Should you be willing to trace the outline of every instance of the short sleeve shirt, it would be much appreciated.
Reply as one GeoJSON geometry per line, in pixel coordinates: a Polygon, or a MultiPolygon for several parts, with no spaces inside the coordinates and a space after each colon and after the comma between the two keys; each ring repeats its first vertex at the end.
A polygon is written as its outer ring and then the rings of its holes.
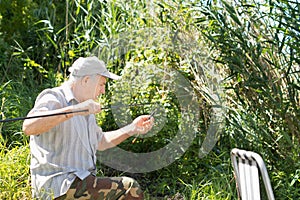
{"type": "MultiPolygon", "coordinates": [[[[102,138],[102,129],[96,124],[95,116],[93,114],[86,116],[75,116],[59,124],[47,132],[37,135],[30,136],[31,163],[30,168],[33,193],[33,198],[50,199],[55,198],[65,194],[76,177],[83,179],[92,173],[96,173],[96,153],[98,146],[98,144],[102,138]]],[[[78,103],[75,98],[70,88],[67,84],[61,85],[63,86],[45,90],[38,95],[34,106],[33,111],[44,111],[57,109],[76,104],[78,103]]]]}

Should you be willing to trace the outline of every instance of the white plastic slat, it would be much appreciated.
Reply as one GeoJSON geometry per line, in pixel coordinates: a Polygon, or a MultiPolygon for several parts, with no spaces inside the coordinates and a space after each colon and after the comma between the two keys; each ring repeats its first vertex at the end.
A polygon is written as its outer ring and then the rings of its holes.
{"type": "Polygon", "coordinates": [[[243,180],[248,180],[246,179],[245,164],[243,163],[243,159],[239,158],[238,159],[238,169],[240,185],[241,196],[242,200],[247,200],[248,197],[247,192],[247,182],[243,180]]]}
{"type": "Polygon", "coordinates": [[[251,195],[252,193],[251,199],[256,200],[260,200],[260,194],[259,175],[257,165],[255,161],[248,161],[252,164],[250,166],[251,178],[250,176],[252,186],[251,189],[251,195]]]}

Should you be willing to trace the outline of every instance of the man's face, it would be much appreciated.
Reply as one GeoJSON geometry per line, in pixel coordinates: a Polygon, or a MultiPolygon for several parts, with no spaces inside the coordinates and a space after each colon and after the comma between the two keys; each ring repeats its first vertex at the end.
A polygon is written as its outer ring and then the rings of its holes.
{"type": "Polygon", "coordinates": [[[85,83],[85,89],[84,93],[86,94],[86,98],[89,99],[97,100],[97,99],[100,95],[105,93],[105,90],[106,78],[102,76],[98,75],[97,74],[94,78],[93,76],[88,77],[87,81],[85,83]]]}

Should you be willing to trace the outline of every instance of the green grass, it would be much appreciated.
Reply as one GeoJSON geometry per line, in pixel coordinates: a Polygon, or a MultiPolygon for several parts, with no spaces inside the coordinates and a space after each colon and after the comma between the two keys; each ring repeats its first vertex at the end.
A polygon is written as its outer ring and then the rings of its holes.
{"type": "MultiPolygon", "coordinates": [[[[19,199],[30,199],[31,195],[29,166],[30,160],[29,148],[28,144],[21,145],[17,145],[11,148],[5,145],[8,145],[2,140],[0,143],[0,199],[14,200],[19,199]]],[[[1,141],[1,134],[0,139],[1,141]]]]}

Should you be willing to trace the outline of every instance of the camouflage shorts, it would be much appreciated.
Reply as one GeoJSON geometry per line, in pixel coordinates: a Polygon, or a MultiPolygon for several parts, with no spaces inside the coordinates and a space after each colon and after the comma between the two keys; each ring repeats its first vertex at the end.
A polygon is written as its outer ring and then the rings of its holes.
{"type": "Polygon", "coordinates": [[[88,199],[99,200],[143,200],[143,193],[138,183],[134,179],[127,177],[98,177],[91,175],[83,180],[76,178],[75,180],[66,194],[55,199],[60,200],[69,200],[73,199],[84,200],[88,199]]]}

